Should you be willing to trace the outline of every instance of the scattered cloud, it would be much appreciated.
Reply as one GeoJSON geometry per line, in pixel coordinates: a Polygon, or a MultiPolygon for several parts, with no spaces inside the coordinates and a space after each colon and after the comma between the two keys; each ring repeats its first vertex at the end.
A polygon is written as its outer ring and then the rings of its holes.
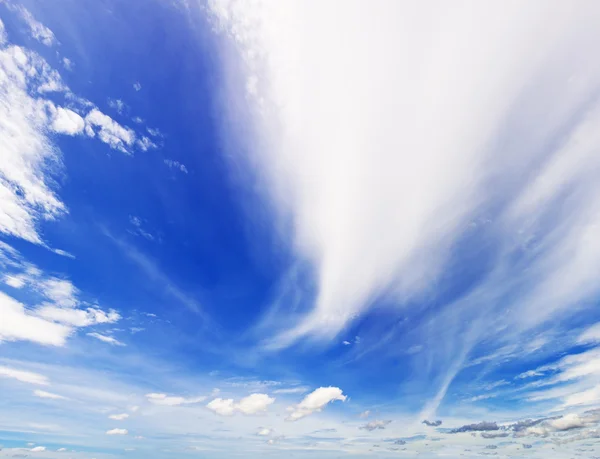
{"type": "Polygon", "coordinates": [[[291,421],[296,421],[312,414],[315,412],[319,412],[328,404],[336,400],[343,401],[347,398],[339,388],[330,386],[331,387],[320,387],[309,394],[297,405],[290,407],[290,413],[286,420],[291,421]]]}
{"type": "Polygon", "coordinates": [[[109,107],[113,108],[118,114],[123,114],[127,109],[128,111],[128,107],[122,100],[118,99],[108,99],[108,103],[109,107]]]}
{"type": "Polygon", "coordinates": [[[164,162],[169,168],[178,170],[186,174],[188,173],[188,170],[185,165],[184,165],[177,161],[169,159],[164,159],[164,162]]]}
{"type": "Polygon", "coordinates": [[[41,390],[36,390],[32,393],[37,397],[46,399],[59,400],[67,400],[67,397],[62,396],[57,394],[41,390]]]}
{"type": "Polygon", "coordinates": [[[269,428],[261,428],[257,433],[257,435],[262,436],[268,436],[272,434],[273,432],[273,430],[269,428]]]}
{"type": "Polygon", "coordinates": [[[15,379],[21,382],[32,384],[41,385],[50,385],[47,377],[40,374],[28,371],[13,368],[4,366],[0,366],[0,377],[15,379]]]}
{"type": "Polygon", "coordinates": [[[42,452],[46,451],[46,447],[42,446],[37,446],[30,449],[31,452],[42,452]]]}
{"type": "Polygon", "coordinates": [[[452,429],[452,433],[470,432],[489,431],[493,431],[500,430],[496,422],[492,422],[482,421],[483,422],[473,424],[465,425],[456,429],[452,429]]]}
{"type": "Polygon", "coordinates": [[[68,58],[67,57],[63,57],[62,62],[64,68],[69,71],[73,71],[74,67],[74,63],[68,58]]]}
{"type": "Polygon", "coordinates": [[[181,405],[190,404],[200,403],[206,400],[206,396],[201,396],[197,397],[187,398],[179,396],[170,396],[166,394],[162,393],[150,393],[145,395],[149,402],[156,405],[171,406],[177,406],[181,405]]]}
{"type": "Polygon", "coordinates": [[[110,146],[111,148],[116,149],[124,153],[131,153],[131,150],[135,143],[136,137],[134,131],[121,125],[105,114],[94,108],[86,115],[85,120],[86,123],[85,132],[88,136],[93,137],[97,135],[100,140],[110,146]]]}
{"type": "Polygon", "coordinates": [[[114,428],[116,429],[108,430],[106,433],[106,435],[126,435],[128,434],[128,430],[126,429],[114,428]]]}
{"type": "Polygon", "coordinates": [[[91,332],[86,335],[94,338],[106,343],[117,346],[125,346],[125,344],[113,337],[105,335],[95,332],[91,332]]]}
{"type": "Polygon", "coordinates": [[[130,416],[129,415],[128,413],[121,413],[119,414],[114,414],[109,416],[109,419],[121,421],[126,419],[130,416]]]}
{"type": "Polygon", "coordinates": [[[386,428],[386,426],[392,422],[391,420],[374,420],[364,425],[359,427],[360,429],[370,431],[378,430],[382,430],[386,428]]]}
{"type": "Polygon", "coordinates": [[[30,32],[33,38],[48,47],[58,44],[58,42],[54,34],[51,30],[35,19],[28,9],[20,5],[12,5],[8,3],[9,8],[15,10],[30,29],[30,32]]]}
{"type": "Polygon", "coordinates": [[[441,425],[443,421],[439,420],[431,421],[427,420],[423,420],[422,423],[422,424],[426,424],[424,425],[432,427],[437,427],[441,425]]]}
{"type": "Polygon", "coordinates": [[[252,415],[265,412],[270,405],[274,403],[275,399],[265,394],[255,393],[243,398],[237,403],[232,399],[227,399],[217,398],[208,403],[205,407],[214,412],[222,416],[230,416],[238,412],[248,415],[252,415]]]}
{"type": "Polygon", "coordinates": [[[142,85],[138,82],[136,82],[133,84],[133,88],[134,88],[136,92],[141,90],[142,89],[142,85]]]}

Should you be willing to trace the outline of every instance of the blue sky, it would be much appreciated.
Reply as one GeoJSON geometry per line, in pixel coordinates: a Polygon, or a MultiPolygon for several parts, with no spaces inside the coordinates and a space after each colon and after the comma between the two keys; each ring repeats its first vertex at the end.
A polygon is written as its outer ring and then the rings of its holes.
{"type": "Polygon", "coordinates": [[[595,55],[600,36],[600,5],[596,2],[372,2],[317,2],[216,0],[80,1],[0,0],[0,457],[78,458],[265,457],[483,457],[593,457],[600,437],[600,315],[598,311],[600,259],[600,130],[600,63],[595,55]]]}

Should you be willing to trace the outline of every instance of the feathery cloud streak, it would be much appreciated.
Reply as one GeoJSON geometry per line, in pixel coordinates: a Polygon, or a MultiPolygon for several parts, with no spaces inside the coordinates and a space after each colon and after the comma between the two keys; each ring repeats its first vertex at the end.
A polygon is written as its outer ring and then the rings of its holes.
{"type": "Polygon", "coordinates": [[[517,271],[531,268],[510,318],[532,327],[596,290],[588,276],[600,263],[600,251],[590,235],[597,224],[598,186],[593,177],[599,168],[596,99],[600,66],[593,57],[600,7],[594,2],[579,2],[577,7],[544,3],[422,2],[418,4],[376,2],[367,8],[360,2],[251,2],[216,0],[210,3],[218,24],[233,39],[238,58],[244,63],[245,92],[257,132],[255,164],[258,176],[266,181],[270,199],[293,230],[292,245],[299,259],[314,266],[318,294],[313,307],[300,321],[280,330],[270,346],[283,348],[306,336],[331,339],[375,301],[384,297],[400,305],[430,295],[433,282],[453,274],[447,270],[455,245],[469,236],[474,221],[484,216],[494,222],[494,236],[499,238],[498,273],[486,290],[495,292],[517,271]],[[569,274],[556,283],[566,261],[569,274]],[[512,267],[517,251],[525,261],[512,267]]]}

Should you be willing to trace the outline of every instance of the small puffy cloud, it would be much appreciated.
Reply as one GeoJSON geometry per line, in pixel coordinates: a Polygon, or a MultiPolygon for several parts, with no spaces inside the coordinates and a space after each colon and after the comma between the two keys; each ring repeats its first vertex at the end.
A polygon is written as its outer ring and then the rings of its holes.
{"type": "Polygon", "coordinates": [[[188,170],[185,165],[177,161],[169,159],[164,159],[164,162],[169,168],[179,170],[184,173],[188,174],[188,170]]]}
{"type": "Polygon", "coordinates": [[[42,452],[46,451],[46,447],[42,446],[37,446],[30,449],[31,452],[42,452]]]}
{"type": "Polygon", "coordinates": [[[374,420],[360,427],[359,428],[363,430],[371,431],[378,430],[382,430],[386,428],[386,426],[392,422],[391,420],[374,420]]]}
{"type": "Polygon", "coordinates": [[[109,99],[108,101],[108,105],[112,108],[116,110],[118,114],[124,114],[122,113],[129,108],[127,106],[122,100],[118,99],[109,99]]]}
{"type": "Polygon", "coordinates": [[[69,109],[57,107],[52,121],[50,125],[50,129],[59,134],[74,135],[81,133],[84,129],[85,125],[85,121],[80,115],[69,109]]]}
{"type": "Polygon", "coordinates": [[[266,411],[269,405],[275,402],[275,398],[270,397],[266,394],[255,393],[240,400],[236,407],[241,413],[250,415],[266,411]]]}
{"type": "Polygon", "coordinates": [[[106,343],[117,346],[125,346],[125,344],[113,337],[101,334],[96,332],[91,332],[93,333],[87,333],[87,335],[94,338],[106,343]]]}
{"type": "Polygon", "coordinates": [[[203,402],[207,398],[204,396],[190,398],[187,398],[179,396],[170,396],[166,394],[162,393],[150,393],[145,395],[149,402],[156,405],[171,406],[175,406],[187,404],[193,404],[203,402]]]}
{"type": "Polygon", "coordinates": [[[64,68],[69,71],[72,71],[74,66],[73,62],[68,58],[67,57],[63,57],[62,62],[64,68]]]}
{"type": "Polygon", "coordinates": [[[257,435],[262,436],[268,436],[272,434],[273,432],[273,430],[269,428],[261,428],[257,433],[257,435]]]}
{"type": "Polygon", "coordinates": [[[235,414],[235,404],[233,399],[226,399],[216,398],[207,404],[206,407],[217,414],[224,416],[229,416],[235,414]]]}
{"type": "Polygon", "coordinates": [[[365,419],[369,417],[371,413],[370,410],[365,410],[359,414],[359,416],[361,419],[365,419]]]}
{"type": "Polygon", "coordinates": [[[140,91],[142,87],[140,83],[139,82],[135,82],[133,85],[133,87],[135,90],[136,91],[140,91]]]}
{"type": "Polygon", "coordinates": [[[128,434],[128,430],[127,429],[123,429],[115,428],[116,429],[108,430],[106,433],[106,435],[126,435],[128,434]]]}
{"type": "Polygon", "coordinates": [[[9,367],[4,366],[0,366],[0,377],[15,379],[21,382],[39,385],[48,385],[49,382],[47,377],[37,373],[21,370],[16,369],[9,367]]]}
{"type": "Polygon", "coordinates": [[[345,340],[341,343],[346,346],[351,345],[351,343],[349,341],[345,340]]]}
{"type": "Polygon", "coordinates": [[[297,405],[291,408],[291,414],[285,419],[289,421],[295,421],[312,414],[320,411],[328,404],[336,400],[345,401],[347,397],[345,396],[340,388],[329,386],[331,387],[320,387],[309,394],[297,405]]]}
{"type": "Polygon", "coordinates": [[[66,452],[67,450],[67,449],[63,447],[58,449],[57,448],[57,452],[66,452]]]}
{"type": "Polygon", "coordinates": [[[443,421],[439,420],[431,421],[427,420],[423,420],[422,423],[423,424],[427,426],[433,427],[437,427],[441,425],[443,421]]]}
{"type": "Polygon", "coordinates": [[[206,405],[207,408],[217,414],[224,416],[230,416],[237,412],[248,415],[259,414],[257,413],[265,412],[270,405],[276,400],[266,394],[255,393],[243,398],[237,403],[232,399],[228,399],[216,398],[206,405]]]}
{"type": "Polygon", "coordinates": [[[37,397],[46,399],[57,400],[67,400],[67,397],[62,396],[60,395],[45,391],[41,390],[36,390],[32,393],[37,397]]]}
{"type": "Polygon", "coordinates": [[[129,416],[129,414],[125,413],[121,413],[119,414],[114,414],[109,416],[109,419],[115,420],[119,420],[118,421],[127,419],[129,416]]]}

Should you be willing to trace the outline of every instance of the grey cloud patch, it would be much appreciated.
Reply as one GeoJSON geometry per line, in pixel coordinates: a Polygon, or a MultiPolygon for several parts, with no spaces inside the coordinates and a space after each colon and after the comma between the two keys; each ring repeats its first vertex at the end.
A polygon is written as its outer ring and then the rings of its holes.
{"type": "Polygon", "coordinates": [[[433,427],[437,427],[441,425],[443,421],[439,420],[431,421],[427,420],[423,420],[422,423],[423,424],[427,426],[433,427]]]}
{"type": "Polygon", "coordinates": [[[496,422],[492,422],[482,421],[483,422],[473,424],[465,425],[456,429],[451,430],[451,433],[474,432],[483,431],[495,431],[500,429],[496,422]]]}
{"type": "Polygon", "coordinates": [[[382,430],[386,428],[386,426],[392,422],[391,420],[374,420],[360,427],[359,428],[363,430],[371,431],[378,430],[382,430]]]}
{"type": "Polygon", "coordinates": [[[492,433],[483,432],[480,437],[488,439],[501,438],[507,437],[510,435],[506,432],[502,432],[492,433]]]}

